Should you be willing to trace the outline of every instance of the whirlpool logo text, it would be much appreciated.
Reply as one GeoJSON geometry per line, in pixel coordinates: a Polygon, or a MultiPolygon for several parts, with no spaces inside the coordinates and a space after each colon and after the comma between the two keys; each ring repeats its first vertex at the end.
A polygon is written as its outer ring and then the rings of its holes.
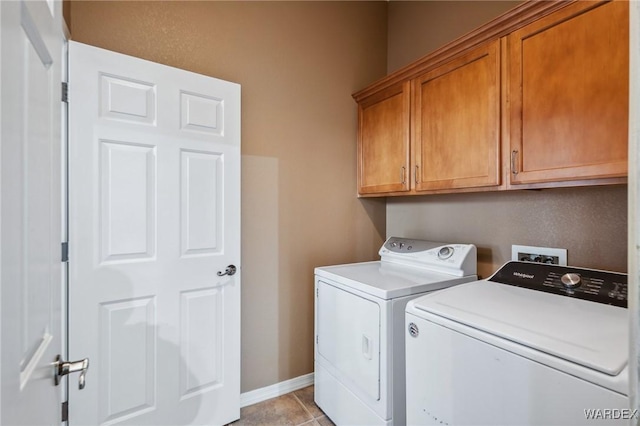
{"type": "Polygon", "coordinates": [[[513,272],[513,275],[520,278],[529,279],[533,279],[534,277],[534,275],[532,274],[527,274],[519,272],[513,272]]]}

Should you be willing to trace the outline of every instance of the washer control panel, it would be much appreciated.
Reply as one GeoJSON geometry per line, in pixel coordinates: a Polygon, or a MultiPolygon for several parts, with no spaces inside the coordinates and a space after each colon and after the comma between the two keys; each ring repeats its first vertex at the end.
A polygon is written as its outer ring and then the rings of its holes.
{"type": "Polygon", "coordinates": [[[459,276],[476,275],[477,255],[476,247],[471,244],[452,244],[397,237],[390,237],[384,244],[379,253],[383,261],[428,269],[459,276]]]}
{"type": "Polygon", "coordinates": [[[489,281],[542,291],[626,308],[628,296],[627,274],[589,269],[527,262],[512,261],[507,263],[491,277],[489,281]]]}

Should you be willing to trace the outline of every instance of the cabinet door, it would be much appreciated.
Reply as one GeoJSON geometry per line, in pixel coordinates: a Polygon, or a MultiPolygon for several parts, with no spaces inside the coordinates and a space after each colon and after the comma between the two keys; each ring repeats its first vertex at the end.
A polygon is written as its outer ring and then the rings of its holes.
{"type": "Polygon", "coordinates": [[[358,156],[358,193],[363,194],[381,194],[409,190],[409,127],[410,87],[409,82],[403,82],[370,97],[359,103],[358,156]]]}
{"type": "Polygon", "coordinates": [[[529,25],[511,34],[508,38],[511,167],[510,184],[550,182],[573,180],[627,176],[629,32],[628,1],[614,1],[609,3],[577,2],[529,25]]]}
{"type": "Polygon", "coordinates": [[[413,175],[416,191],[493,186],[500,184],[500,68],[499,39],[473,50],[468,53],[413,80],[413,91],[415,102],[413,121],[414,125],[413,145],[415,150],[413,175]]]}

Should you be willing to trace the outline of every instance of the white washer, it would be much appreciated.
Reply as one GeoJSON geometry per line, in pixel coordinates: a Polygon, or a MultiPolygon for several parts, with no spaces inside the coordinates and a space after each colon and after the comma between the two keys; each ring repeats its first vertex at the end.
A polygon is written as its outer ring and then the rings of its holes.
{"type": "Polygon", "coordinates": [[[628,343],[627,274],[525,262],[508,262],[489,279],[468,283],[415,299],[406,306],[407,423],[413,425],[559,425],[627,423],[634,414],[628,408],[628,343]]]}
{"type": "Polygon", "coordinates": [[[404,332],[404,311],[408,301],[425,293],[462,283],[476,280],[476,247],[468,244],[447,244],[392,237],[380,249],[381,260],[377,261],[315,268],[315,299],[315,402],[337,425],[405,425],[404,332]]]}

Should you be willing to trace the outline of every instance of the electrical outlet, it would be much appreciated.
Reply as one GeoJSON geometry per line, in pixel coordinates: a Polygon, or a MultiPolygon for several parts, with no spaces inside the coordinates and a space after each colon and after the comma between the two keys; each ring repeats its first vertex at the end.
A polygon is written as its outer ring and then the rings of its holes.
{"type": "Polygon", "coordinates": [[[567,265],[567,249],[539,247],[518,245],[512,245],[512,260],[527,261],[534,262],[555,264],[563,266],[567,265]]]}

